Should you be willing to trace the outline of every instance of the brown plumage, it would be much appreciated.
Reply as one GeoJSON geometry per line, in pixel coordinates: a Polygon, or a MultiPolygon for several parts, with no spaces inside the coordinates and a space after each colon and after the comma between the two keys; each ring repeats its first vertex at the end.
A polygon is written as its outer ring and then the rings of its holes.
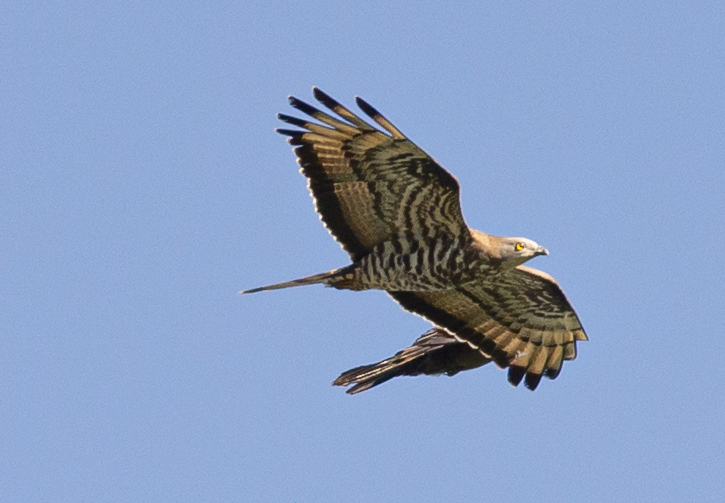
{"type": "Polygon", "coordinates": [[[322,221],[353,261],[349,266],[293,281],[242,291],[246,293],[318,283],[342,289],[384,289],[402,306],[441,327],[425,334],[411,347],[375,366],[373,375],[353,369],[334,382],[341,385],[357,383],[351,391],[358,392],[398,375],[453,373],[493,361],[502,368],[509,367],[509,381],[516,386],[523,380],[528,388],[535,389],[543,375],[552,379],[559,374],[563,360],[576,357],[576,340],[587,340],[577,316],[555,280],[544,273],[520,265],[547,250],[529,239],[492,236],[469,228],[462,217],[457,180],[413,143],[369,104],[357,97],[358,106],[385,131],[376,129],[315,87],[314,97],[339,117],[335,117],[290,96],[290,105],[320,122],[316,123],[281,114],[279,118],[301,130],[278,129],[290,140],[322,221]]]}
{"type": "Polygon", "coordinates": [[[422,335],[411,346],[400,351],[393,356],[376,364],[360,366],[343,373],[332,384],[339,386],[354,385],[346,391],[350,394],[355,394],[383,383],[395,377],[401,376],[436,375],[445,374],[451,377],[461,371],[477,368],[492,361],[479,351],[470,347],[467,343],[461,342],[440,327],[435,327],[422,335]]]}
{"type": "Polygon", "coordinates": [[[580,324],[570,307],[561,289],[551,277],[534,269],[520,266],[515,269],[500,275],[486,289],[473,283],[459,287],[457,293],[445,292],[396,292],[390,293],[403,307],[414,312],[426,312],[427,319],[450,329],[456,328],[457,337],[437,326],[417,339],[413,345],[376,364],[357,367],[342,374],[333,384],[341,386],[355,385],[347,391],[354,394],[378,385],[394,377],[445,374],[451,376],[461,371],[473,369],[493,361],[501,368],[509,367],[509,381],[516,387],[525,376],[525,387],[534,390],[543,375],[551,379],[558,377],[563,361],[576,358],[576,340],[587,340],[580,324]],[[519,322],[520,329],[517,336],[515,322],[510,322],[511,312],[528,310],[528,319],[519,322]],[[488,320],[484,323],[477,323],[479,319],[488,320]],[[469,341],[479,341],[473,346],[469,341]],[[535,304],[539,309],[530,309],[535,304]]]}

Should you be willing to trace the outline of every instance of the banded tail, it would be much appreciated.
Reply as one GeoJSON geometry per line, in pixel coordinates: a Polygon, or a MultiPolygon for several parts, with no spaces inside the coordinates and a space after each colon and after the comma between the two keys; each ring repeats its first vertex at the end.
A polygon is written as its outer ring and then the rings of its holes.
{"type": "Polygon", "coordinates": [[[246,290],[238,292],[241,294],[246,294],[269,290],[273,290],[315,284],[322,284],[338,288],[354,289],[353,283],[354,275],[349,266],[344,268],[338,269],[294,280],[246,290]]]}
{"type": "Polygon", "coordinates": [[[351,388],[345,391],[349,394],[355,394],[366,390],[399,376],[435,375],[444,374],[452,376],[461,371],[476,368],[489,362],[490,358],[485,357],[480,351],[473,349],[466,343],[461,343],[443,329],[436,327],[423,334],[415,341],[413,345],[400,351],[393,356],[378,363],[354,368],[343,373],[334,381],[332,385],[343,386],[355,385],[351,388]]]}

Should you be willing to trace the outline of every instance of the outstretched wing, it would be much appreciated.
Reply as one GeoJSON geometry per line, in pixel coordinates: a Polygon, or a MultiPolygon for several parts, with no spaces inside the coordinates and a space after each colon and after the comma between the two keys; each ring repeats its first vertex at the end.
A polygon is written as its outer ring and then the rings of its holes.
{"type": "Polygon", "coordinates": [[[405,308],[445,328],[461,340],[476,348],[502,368],[509,367],[508,379],[515,387],[525,378],[526,388],[535,389],[543,375],[551,379],[557,378],[564,360],[576,358],[576,340],[588,340],[578,317],[556,281],[545,273],[522,266],[479,281],[468,283],[451,290],[424,292],[387,292],[405,308]]]}
{"type": "Polygon", "coordinates": [[[334,385],[343,386],[353,385],[346,393],[355,394],[383,383],[395,377],[402,376],[432,375],[445,374],[452,376],[461,371],[477,368],[491,361],[479,351],[471,348],[468,344],[460,342],[456,338],[440,327],[435,327],[422,335],[410,346],[400,351],[393,356],[378,363],[354,368],[343,373],[333,382],[334,385]]]}
{"type": "Polygon", "coordinates": [[[459,185],[455,178],[407,138],[374,108],[358,97],[356,102],[362,110],[384,129],[385,133],[373,127],[318,89],[313,87],[314,97],[340,118],[333,117],[293,97],[289,98],[292,106],[317,120],[320,124],[280,114],[278,119],[299,127],[304,131],[277,129],[279,133],[289,136],[303,173],[309,180],[308,187],[315,201],[316,209],[325,225],[354,261],[368,253],[373,247],[396,236],[422,236],[443,232],[458,236],[468,231],[461,213],[459,198],[459,185]]]}

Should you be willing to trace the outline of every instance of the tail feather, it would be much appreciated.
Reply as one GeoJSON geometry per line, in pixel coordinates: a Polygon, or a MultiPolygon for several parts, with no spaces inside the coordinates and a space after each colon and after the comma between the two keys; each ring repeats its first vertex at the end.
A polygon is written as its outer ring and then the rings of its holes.
{"type": "Polygon", "coordinates": [[[269,290],[273,290],[321,283],[327,286],[339,286],[340,283],[347,279],[350,274],[348,268],[343,268],[290,281],[270,285],[242,291],[238,294],[246,294],[269,290]]]}
{"type": "Polygon", "coordinates": [[[436,327],[425,333],[415,341],[413,345],[400,351],[393,356],[378,363],[354,368],[343,373],[334,381],[332,385],[344,386],[355,385],[347,390],[347,394],[355,394],[373,387],[399,376],[436,375],[444,373],[451,376],[461,371],[475,368],[491,361],[477,350],[473,349],[466,343],[461,343],[443,329],[436,327]]]}
{"type": "Polygon", "coordinates": [[[383,383],[395,377],[403,375],[417,375],[410,372],[406,372],[408,364],[424,355],[426,350],[420,347],[412,346],[401,351],[394,356],[375,364],[360,366],[347,371],[340,375],[333,383],[333,385],[342,386],[348,386],[354,383],[354,386],[346,391],[349,394],[355,394],[366,390],[370,388],[383,383]]]}

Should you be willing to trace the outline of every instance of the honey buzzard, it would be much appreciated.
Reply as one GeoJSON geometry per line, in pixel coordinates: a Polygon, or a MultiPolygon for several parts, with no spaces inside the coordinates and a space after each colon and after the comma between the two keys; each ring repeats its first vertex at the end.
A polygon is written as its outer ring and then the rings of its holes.
{"type": "Polygon", "coordinates": [[[508,367],[508,381],[516,387],[523,379],[525,386],[534,391],[542,377],[557,378],[564,360],[576,358],[576,341],[588,340],[577,315],[555,280],[546,274],[521,264],[538,255],[549,255],[547,250],[530,239],[492,236],[468,227],[461,213],[458,181],[364,100],[356,98],[359,108],[383,129],[375,128],[317,88],[312,88],[315,99],[338,116],[333,116],[291,96],[291,106],[319,121],[314,122],[281,114],[277,118],[300,129],[277,129],[279,133],[289,137],[321,220],[353,261],[349,266],[304,278],[239,292],[248,293],[319,283],[337,288],[354,290],[383,289],[404,308],[430,321],[437,326],[419,338],[412,346],[379,363],[350,370],[339,377],[333,384],[345,386],[355,384],[348,392],[357,393],[399,375],[454,374],[492,361],[502,368],[508,367]]]}

